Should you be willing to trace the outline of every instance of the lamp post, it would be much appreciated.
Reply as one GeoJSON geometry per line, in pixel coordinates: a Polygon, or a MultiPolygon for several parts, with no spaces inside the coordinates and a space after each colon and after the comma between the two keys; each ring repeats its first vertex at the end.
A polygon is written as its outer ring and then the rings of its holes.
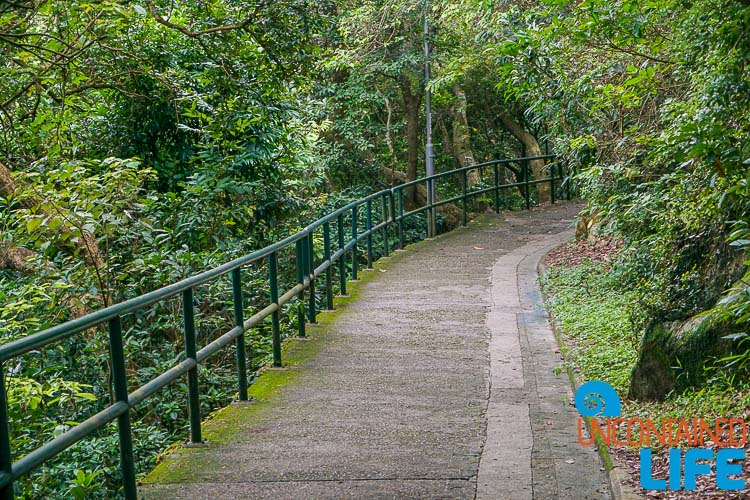
{"type": "MultiPolygon", "coordinates": [[[[425,157],[426,175],[428,178],[434,174],[434,154],[432,138],[431,92],[429,87],[430,77],[430,63],[429,58],[430,48],[429,44],[428,1],[425,0],[424,7],[424,62],[426,99],[425,102],[426,126],[426,138],[425,157]]],[[[428,222],[428,237],[434,237],[436,232],[435,221],[435,210],[432,206],[435,200],[435,186],[433,180],[427,180],[427,201],[429,208],[427,212],[428,222]]]]}

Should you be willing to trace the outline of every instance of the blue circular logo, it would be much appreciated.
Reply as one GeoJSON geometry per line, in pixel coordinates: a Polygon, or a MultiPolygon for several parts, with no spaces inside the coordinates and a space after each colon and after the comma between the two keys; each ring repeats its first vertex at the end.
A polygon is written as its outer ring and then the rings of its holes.
{"type": "Polygon", "coordinates": [[[581,385],[576,392],[574,400],[576,408],[581,415],[587,417],[595,417],[599,416],[608,417],[616,417],[621,415],[621,403],[618,395],[612,386],[605,382],[599,381],[590,381],[581,385]]]}

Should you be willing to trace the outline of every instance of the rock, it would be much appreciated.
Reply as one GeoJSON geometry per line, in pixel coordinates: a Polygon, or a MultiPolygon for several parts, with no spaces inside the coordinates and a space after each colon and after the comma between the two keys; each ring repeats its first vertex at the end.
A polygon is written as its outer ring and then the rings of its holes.
{"type": "Polygon", "coordinates": [[[628,394],[629,399],[661,400],[673,390],[681,391],[690,386],[700,385],[705,379],[704,365],[713,358],[725,356],[732,351],[733,341],[721,338],[739,330],[733,321],[711,310],[692,317],[687,320],[653,324],[647,330],[642,341],[638,360],[632,371],[628,394]]]}
{"type": "Polygon", "coordinates": [[[576,233],[575,235],[576,241],[587,240],[592,241],[596,239],[600,232],[601,223],[599,213],[596,211],[583,210],[579,215],[576,225],[576,233]]]}
{"type": "Polygon", "coordinates": [[[680,392],[691,386],[697,386],[705,381],[706,375],[704,368],[709,361],[732,354],[737,342],[722,337],[743,331],[745,325],[737,325],[734,316],[722,305],[722,290],[727,290],[727,279],[734,283],[730,290],[747,288],[750,278],[750,270],[745,264],[749,255],[740,253],[725,261],[723,266],[716,266],[711,274],[704,275],[716,291],[709,308],[684,320],[653,322],[646,330],[641,343],[638,360],[631,373],[628,395],[629,399],[661,400],[674,390],[680,392]]]}

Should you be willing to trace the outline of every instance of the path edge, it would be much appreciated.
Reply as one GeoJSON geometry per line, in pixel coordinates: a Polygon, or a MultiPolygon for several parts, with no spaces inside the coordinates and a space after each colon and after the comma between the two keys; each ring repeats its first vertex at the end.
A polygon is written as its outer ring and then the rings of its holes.
{"type": "MultiPolygon", "coordinates": [[[[625,468],[616,464],[611,455],[605,442],[599,435],[596,439],[598,453],[607,473],[608,482],[613,500],[638,500],[643,498],[637,491],[625,482],[628,474],[625,468]]],[[[547,306],[549,297],[544,288],[540,284],[539,288],[542,295],[544,307],[548,314],[551,327],[565,364],[565,370],[568,375],[574,394],[581,384],[568,363],[568,348],[564,341],[563,334],[564,329],[556,316],[547,306]]],[[[545,265],[547,255],[562,245],[558,245],[543,254],[537,265],[537,278],[539,281],[549,267],[545,265]]],[[[585,419],[591,434],[590,418],[585,419]]]]}

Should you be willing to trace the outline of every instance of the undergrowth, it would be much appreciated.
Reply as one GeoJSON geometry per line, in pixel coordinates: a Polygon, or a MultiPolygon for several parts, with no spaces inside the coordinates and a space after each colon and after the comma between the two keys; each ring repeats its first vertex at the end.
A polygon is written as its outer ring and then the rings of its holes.
{"type": "Polygon", "coordinates": [[[567,350],[566,361],[582,380],[604,380],[622,393],[626,392],[630,371],[637,357],[636,346],[630,333],[627,309],[628,297],[617,288],[615,276],[603,265],[587,260],[578,266],[549,268],[540,281],[548,297],[548,308],[560,323],[567,350]]]}
{"type": "Polygon", "coordinates": [[[662,402],[625,400],[631,370],[637,359],[637,350],[640,340],[640,332],[635,331],[630,321],[630,290],[624,289],[616,273],[612,272],[610,265],[586,259],[580,265],[551,267],[542,276],[541,283],[547,297],[547,306],[561,326],[566,362],[581,382],[588,380],[602,380],[612,385],[622,397],[624,417],[647,417],[657,421],[663,418],[700,417],[712,422],[719,417],[747,417],[750,406],[750,383],[743,378],[734,376],[727,370],[711,364],[705,368],[712,374],[704,387],[691,387],[680,393],[671,393],[662,402]]]}

